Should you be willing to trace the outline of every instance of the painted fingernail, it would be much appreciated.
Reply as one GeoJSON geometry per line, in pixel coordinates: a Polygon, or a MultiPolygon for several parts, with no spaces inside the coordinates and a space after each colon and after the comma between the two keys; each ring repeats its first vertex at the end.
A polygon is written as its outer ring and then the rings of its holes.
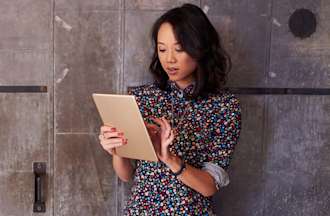
{"type": "Polygon", "coordinates": [[[116,128],[111,128],[111,131],[116,131],[116,128]]]}

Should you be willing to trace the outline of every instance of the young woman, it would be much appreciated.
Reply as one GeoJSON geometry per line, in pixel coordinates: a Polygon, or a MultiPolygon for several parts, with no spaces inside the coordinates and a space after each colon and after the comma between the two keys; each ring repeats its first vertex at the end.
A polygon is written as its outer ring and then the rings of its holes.
{"type": "Polygon", "coordinates": [[[226,76],[231,66],[230,58],[223,49],[217,32],[201,9],[191,4],[184,4],[183,6],[169,10],[154,23],[152,30],[152,38],[154,45],[154,54],[149,68],[155,79],[153,83],[133,88],[128,93],[135,95],[141,112],[156,150],[160,162],[153,162],[137,160],[134,167],[129,159],[116,156],[115,148],[127,143],[125,136],[115,125],[102,125],[99,136],[102,147],[113,156],[113,166],[120,179],[126,182],[133,179],[132,193],[127,202],[124,211],[124,215],[214,215],[211,203],[211,197],[219,188],[227,185],[229,181],[226,171],[235,146],[238,141],[241,128],[241,112],[238,98],[222,88],[226,81],[226,76]]]}

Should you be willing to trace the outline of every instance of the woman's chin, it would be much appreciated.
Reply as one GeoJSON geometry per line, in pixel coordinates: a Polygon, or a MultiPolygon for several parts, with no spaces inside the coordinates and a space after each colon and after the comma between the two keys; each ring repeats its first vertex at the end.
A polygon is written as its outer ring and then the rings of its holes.
{"type": "Polygon", "coordinates": [[[169,80],[174,81],[178,81],[179,79],[179,77],[170,75],[168,75],[169,79],[169,80]]]}

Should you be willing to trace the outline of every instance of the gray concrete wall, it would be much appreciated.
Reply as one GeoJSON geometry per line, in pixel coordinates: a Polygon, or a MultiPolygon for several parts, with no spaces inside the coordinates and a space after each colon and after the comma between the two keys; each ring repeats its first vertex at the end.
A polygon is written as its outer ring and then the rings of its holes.
{"type": "Polygon", "coordinates": [[[52,167],[52,149],[54,145],[53,132],[53,93],[52,88],[53,84],[53,29],[52,25],[53,5],[52,1],[36,0],[15,1],[9,0],[0,0],[0,7],[0,124],[0,216],[19,215],[32,215],[32,206],[34,202],[34,175],[31,164],[35,161],[42,161],[47,163],[48,177],[45,182],[46,188],[47,211],[44,215],[53,215],[52,167]],[[6,86],[23,86],[47,86],[50,92],[23,92],[19,93],[11,92],[4,92],[6,86]]]}
{"type": "MultiPolygon", "coordinates": [[[[121,215],[121,210],[129,192],[129,186],[117,179],[111,164],[111,157],[98,145],[97,134],[101,123],[91,97],[92,92],[107,93],[125,93],[128,87],[151,82],[151,77],[147,71],[151,53],[151,42],[148,34],[155,19],[170,8],[189,2],[204,8],[208,16],[222,37],[226,48],[232,57],[234,66],[229,78],[228,87],[287,88],[330,88],[330,38],[329,34],[330,2],[326,0],[277,1],[267,0],[223,0],[158,0],[99,0],[95,1],[81,0],[1,0],[0,8],[0,86],[11,86],[28,85],[47,86],[47,92],[27,93],[10,93],[0,92],[0,138],[1,144],[0,159],[0,215],[31,215],[34,196],[32,161],[45,161],[47,165],[46,215],[121,215]],[[318,23],[317,30],[311,37],[301,40],[290,33],[287,23],[290,15],[298,8],[308,8],[316,14],[318,23]]],[[[330,123],[330,95],[255,95],[239,94],[242,110],[242,131],[240,141],[236,148],[229,172],[231,183],[213,198],[219,215],[230,216],[274,215],[327,216],[330,209],[330,123]]]]}

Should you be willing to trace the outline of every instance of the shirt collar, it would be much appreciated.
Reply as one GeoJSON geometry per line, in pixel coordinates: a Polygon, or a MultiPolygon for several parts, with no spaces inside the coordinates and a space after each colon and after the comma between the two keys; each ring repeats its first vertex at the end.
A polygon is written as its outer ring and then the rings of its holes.
{"type": "Polygon", "coordinates": [[[186,87],[184,89],[180,89],[180,88],[174,81],[170,80],[167,81],[169,89],[179,94],[181,93],[182,95],[182,93],[186,95],[190,95],[191,96],[193,94],[194,88],[196,84],[196,82],[194,81],[186,87]]]}

